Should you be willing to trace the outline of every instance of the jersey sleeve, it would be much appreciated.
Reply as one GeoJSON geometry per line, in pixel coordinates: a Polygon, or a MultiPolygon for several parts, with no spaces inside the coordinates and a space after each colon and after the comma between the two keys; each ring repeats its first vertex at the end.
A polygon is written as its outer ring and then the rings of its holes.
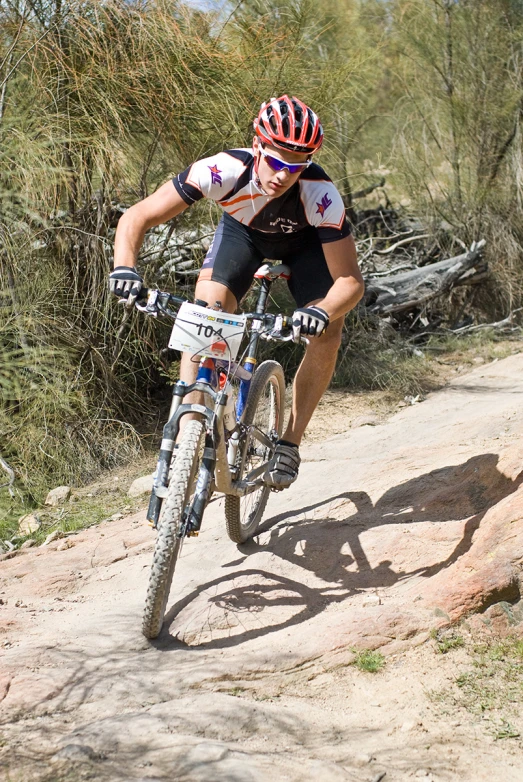
{"type": "Polygon", "coordinates": [[[321,243],[327,243],[339,240],[351,234],[351,227],[346,217],[345,208],[342,198],[336,187],[328,178],[322,179],[309,180],[300,180],[301,197],[307,221],[311,225],[317,228],[321,243]]]}
{"type": "Polygon", "coordinates": [[[190,205],[205,197],[215,201],[221,201],[233,188],[238,179],[247,167],[241,156],[235,156],[232,152],[222,152],[196,162],[172,179],[175,188],[184,201],[190,205]]]}

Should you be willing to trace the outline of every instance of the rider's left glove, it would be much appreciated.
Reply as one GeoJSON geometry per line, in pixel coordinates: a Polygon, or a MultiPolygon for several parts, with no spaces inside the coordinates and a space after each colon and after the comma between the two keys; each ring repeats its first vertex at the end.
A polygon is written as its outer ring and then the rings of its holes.
{"type": "Polygon", "coordinates": [[[293,314],[292,328],[293,332],[293,341],[299,342],[300,335],[319,336],[326,330],[329,324],[329,316],[324,310],[316,306],[311,306],[304,308],[299,308],[293,314]]]}
{"type": "Polygon", "coordinates": [[[143,279],[134,267],[118,266],[109,274],[109,283],[110,291],[115,294],[118,298],[126,300],[126,307],[133,307],[143,285],[143,279]]]}

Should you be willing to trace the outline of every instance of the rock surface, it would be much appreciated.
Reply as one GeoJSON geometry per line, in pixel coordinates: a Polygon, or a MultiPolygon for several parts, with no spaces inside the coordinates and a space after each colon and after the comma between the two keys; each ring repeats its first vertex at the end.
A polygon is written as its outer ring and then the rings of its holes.
{"type": "Polygon", "coordinates": [[[48,546],[64,536],[64,533],[60,530],[55,530],[46,537],[42,545],[44,546],[48,546]]]}
{"type": "Polygon", "coordinates": [[[18,524],[19,532],[23,535],[29,535],[36,531],[40,528],[41,524],[39,517],[35,513],[30,513],[25,515],[20,518],[18,524]]]}
{"type": "Polygon", "coordinates": [[[71,494],[71,487],[67,486],[59,486],[49,491],[45,501],[46,505],[57,507],[65,502],[70,498],[71,494]]]}
{"type": "Polygon", "coordinates": [[[136,479],[132,483],[129,488],[128,492],[128,496],[132,498],[147,494],[151,492],[153,484],[153,475],[149,474],[136,479]]]}
{"type": "Polygon", "coordinates": [[[50,761],[65,747],[88,747],[92,752],[70,749],[69,762],[82,763],[97,780],[171,779],[190,780],[370,780],[385,772],[391,782],[422,778],[444,781],[520,782],[523,757],[486,738],[477,725],[469,729],[434,718],[426,697],[425,672],[443,676],[446,662],[417,649],[423,663],[415,678],[404,670],[401,655],[427,639],[431,631],[462,619],[471,628],[522,635],[523,491],[523,355],[476,368],[470,374],[374,426],[362,426],[318,444],[303,447],[300,479],[287,491],[271,496],[259,537],[236,548],[225,535],[222,498],[208,507],[200,537],[186,541],[174,577],[164,635],[151,645],[140,636],[140,623],[154,539],[143,512],[79,532],[70,551],[58,551],[49,546],[22,552],[1,566],[0,642],[4,643],[0,682],[5,740],[0,756],[6,771],[29,767],[27,778],[45,780],[50,761]],[[347,667],[355,649],[381,649],[392,660],[385,673],[373,678],[347,667]],[[371,758],[362,771],[362,755],[371,758]]]}

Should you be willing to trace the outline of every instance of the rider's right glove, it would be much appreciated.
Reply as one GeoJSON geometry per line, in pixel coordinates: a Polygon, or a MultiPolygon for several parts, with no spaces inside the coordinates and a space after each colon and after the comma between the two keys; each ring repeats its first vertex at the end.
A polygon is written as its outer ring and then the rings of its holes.
{"type": "Polygon", "coordinates": [[[121,299],[126,299],[126,307],[133,307],[143,285],[143,280],[134,267],[118,266],[109,274],[109,283],[110,291],[121,299]]]}
{"type": "Polygon", "coordinates": [[[324,310],[316,306],[309,306],[311,307],[299,308],[293,314],[292,328],[293,332],[293,341],[299,342],[300,335],[319,336],[326,330],[329,324],[329,316],[324,310]]]}

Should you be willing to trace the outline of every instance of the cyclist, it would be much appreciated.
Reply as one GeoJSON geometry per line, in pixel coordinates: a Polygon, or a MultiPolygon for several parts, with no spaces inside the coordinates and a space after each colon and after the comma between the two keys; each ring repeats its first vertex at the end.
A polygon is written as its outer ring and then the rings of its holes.
{"type": "MultiPolygon", "coordinates": [[[[287,427],[276,448],[265,477],[268,484],[279,489],[287,487],[297,478],[300,462],[299,445],[311,417],[334,372],[345,314],[353,308],[363,295],[364,285],[358,265],[355,244],[340,194],[323,169],[311,160],[323,143],[323,131],[318,116],[299,99],[285,95],[263,104],[253,124],[255,132],[252,149],[231,149],[197,161],[147,198],[128,209],[119,221],[115,239],[114,270],[110,275],[110,290],[133,306],[143,281],[136,267],[136,260],[147,230],[174,217],[204,196],[215,201],[223,208],[223,214],[201,269],[194,296],[212,304],[219,302],[225,311],[234,312],[251,285],[254,273],[265,259],[279,260],[291,266],[289,289],[296,303],[293,322],[296,337],[301,333],[311,338],[294,379],[292,407],[287,427]]],[[[182,354],[180,377],[187,383],[195,382],[196,367],[189,354],[182,354]]]]}

